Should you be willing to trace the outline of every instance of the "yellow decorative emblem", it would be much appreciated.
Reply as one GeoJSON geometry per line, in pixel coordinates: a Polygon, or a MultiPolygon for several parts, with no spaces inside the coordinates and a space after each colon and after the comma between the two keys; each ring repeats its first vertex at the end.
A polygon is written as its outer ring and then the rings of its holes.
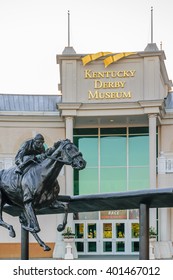
{"type": "Polygon", "coordinates": [[[122,52],[124,53],[119,53],[112,56],[110,56],[104,59],[104,61],[105,67],[106,67],[112,63],[117,61],[121,59],[122,58],[135,54],[137,53],[133,52],[122,52]]]}
{"type": "Polygon", "coordinates": [[[86,56],[83,57],[82,60],[84,66],[90,62],[95,60],[99,58],[113,53],[109,52],[99,52],[95,54],[90,54],[86,56]]]}
{"type": "MultiPolygon", "coordinates": [[[[131,55],[136,54],[136,52],[124,52],[122,53],[118,53],[114,55],[111,55],[107,57],[104,59],[104,63],[105,67],[106,67],[112,63],[117,61],[123,58],[131,55]]],[[[112,54],[112,52],[99,52],[95,54],[89,54],[83,57],[82,60],[83,66],[84,66],[90,62],[95,60],[101,57],[106,56],[110,54],[112,54]]]]}

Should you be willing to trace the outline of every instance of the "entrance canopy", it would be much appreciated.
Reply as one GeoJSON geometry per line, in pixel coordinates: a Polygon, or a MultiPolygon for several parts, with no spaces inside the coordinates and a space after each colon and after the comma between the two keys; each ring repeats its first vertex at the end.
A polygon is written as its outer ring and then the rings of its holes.
{"type": "MultiPolygon", "coordinates": [[[[144,260],[149,259],[149,208],[173,207],[173,188],[166,189],[155,189],[136,191],[113,193],[98,194],[88,195],[66,196],[59,196],[59,201],[69,203],[69,213],[86,212],[92,211],[111,210],[134,209],[139,208],[139,221],[140,225],[139,240],[139,259],[144,260]]],[[[48,207],[35,212],[38,214],[53,214],[64,213],[60,208],[52,208],[48,207]]],[[[5,205],[4,210],[7,213],[13,216],[20,215],[21,210],[17,207],[5,205]]],[[[21,246],[25,248],[23,255],[25,257],[22,259],[27,259],[28,245],[28,238],[24,233],[25,239],[23,236],[21,243],[23,244],[27,244],[27,246],[21,246]]],[[[24,232],[25,230],[21,231],[24,232]]]]}
{"type": "MultiPolygon", "coordinates": [[[[69,213],[86,212],[97,211],[112,210],[135,209],[140,208],[140,204],[146,204],[150,208],[154,208],[173,207],[173,188],[163,188],[159,189],[154,189],[134,191],[113,193],[92,194],[88,195],[65,196],[59,196],[59,201],[69,203],[69,213]]],[[[56,209],[53,207],[46,207],[35,212],[38,214],[54,214],[63,213],[64,211],[62,208],[56,209]]],[[[18,207],[14,206],[5,205],[4,210],[7,213],[13,216],[19,216],[21,211],[18,207]]]]}

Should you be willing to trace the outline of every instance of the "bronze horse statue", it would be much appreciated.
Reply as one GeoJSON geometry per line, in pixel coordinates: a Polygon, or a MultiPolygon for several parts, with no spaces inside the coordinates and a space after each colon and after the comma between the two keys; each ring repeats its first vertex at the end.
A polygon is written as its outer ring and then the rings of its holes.
{"type": "Polygon", "coordinates": [[[40,238],[37,234],[40,230],[36,214],[37,210],[47,207],[52,207],[56,208],[63,207],[65,214],[63,224],[60,224],[57,228],[58,231],[63,231],[67,223],[68,205],[58,201],[58,196],[60,191],[60,187],[58,183],[57,178],[64,164],[65,165],[71,165],[75,169],[81,170],[85,168],[86,163],[78,149],[69,139],[56,142],[53,148],[50,148],[49,153],[43,155],[42,159],[38,162],[33,161],[29,166],[28,170],[21,175],[15,173],[16,167],[13,167],[9,169],[0,171],[0,225],[8,229],[10,237],[15,237],[15,233],[13,226],[3,221],[2,214],[3,208],[5,204],[19,207],[21,211],[19,218],[22,227],[33,235],[39,244],[46,251],[51,250],[40,238]],[[23,200],[23,191],[26,186],[32,194],[32,200],[27,206],[23,200]]]}

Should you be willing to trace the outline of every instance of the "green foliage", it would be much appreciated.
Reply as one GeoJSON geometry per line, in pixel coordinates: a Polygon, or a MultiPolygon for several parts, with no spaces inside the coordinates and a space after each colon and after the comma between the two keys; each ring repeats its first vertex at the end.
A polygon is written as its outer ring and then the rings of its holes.
{"type": "Polygon", "coordinates": [[[75,233],[73,233],[71,227],[67,227],[66,231],[63,233],[62,232],[62,236],[64,236],[64,238],[70,238],[75,237],[75,233]]]}
{"type": "Polygon", "coordinates": [[[150,238],[157,237],[157,233],[154,227],[150,227],[149,230],[149,236],[150,238]]]}

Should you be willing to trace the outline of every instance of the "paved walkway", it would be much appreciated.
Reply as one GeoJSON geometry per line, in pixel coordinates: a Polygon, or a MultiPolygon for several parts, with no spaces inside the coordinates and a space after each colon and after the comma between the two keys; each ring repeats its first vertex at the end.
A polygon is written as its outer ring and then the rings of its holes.
{"type": "Polygon", "coordinates": [[[139,260],[139,255],[79,255],[78,258],[78,260],[115,260],[113,259],[118,260],[139,260]]]}

